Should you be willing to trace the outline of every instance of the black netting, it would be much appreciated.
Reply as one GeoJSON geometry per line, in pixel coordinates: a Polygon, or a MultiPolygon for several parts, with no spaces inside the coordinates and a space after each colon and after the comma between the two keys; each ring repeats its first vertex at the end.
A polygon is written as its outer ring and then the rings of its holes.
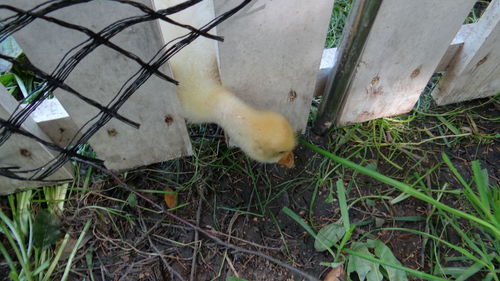
{"type": "Polygon", "coordinates": [[[0,119],[0,147],[14,134],[33,139],[46,147],[53,152],[56,157],[43,165],[34,169],[28,169],[21,167],[0,167],[0,176],[22,180],[43,181],[70,160],[83,160],[100,164],[101,160],[86,157],[77,153],[79,146],[86,143],[97,131],[113,118],[117,119],[135,128],[139,128],[140,124],[118,113],[121,106],[153,75],[171,83],[178,84],[174,79],[163,73],[158,69],[181,49],[200,36],[222,41],[221,37],[212,35],[207,32],[230,17],[253,0],[244,0],[240,4],[217,17],[199,29],[172,20],[167,16],[188,8],[203,0],[191,0],[156,12],[145,5],[137,2],[126,0],[106,0],[120,5],[129,5],[137,9],[137,16],[120,19],[97,32],[81,26],[49,16],[55,10],[66,8],[79,9],[74,5],[95,1],[93,0],[51,0],[43,3],[28,10],[13,6],[0,4],[0,9],[8,10],[16,14],[0,20],[0,42],[30,24],[36,19],[41,19],[82,34],[82,42],[70,49],[59,63],[52,73],[46,73],[32,64],[18,61],[14,58],[0,54],[0,58],[10,62],[18,67],[28,70],[46,81],[43,85],[31,92],[24,100],[31,100],[24,108],[18,105],[7,120],[0,119]],[[45,99],[49,98],[52,92],[58,88],[83,101],[89,106],[97,108],[100,112],[88,120],[86,124],[79,129],[80,137],[74,137],[69,146],[64,148],[50,142],[41,139],[21,128],[22,124],[45,99]],[[111,101],[105,105],[86,97],[84,93],[78,92],[64,81],[82,60],[98,47],[103,45],[136,62],[140,67],[136,73],[126,81],[111,101]],[[130,27],[137,24],[158,19],[185,28],[187,32],[185,36],[173,40],[167,43],[147,62],[142,60],[136,55],[109,41],[113,36],[130,27]]]}

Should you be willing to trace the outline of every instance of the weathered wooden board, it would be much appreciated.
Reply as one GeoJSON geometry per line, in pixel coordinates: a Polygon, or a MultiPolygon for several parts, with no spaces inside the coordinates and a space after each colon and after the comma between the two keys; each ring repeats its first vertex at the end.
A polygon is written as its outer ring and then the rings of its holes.
{"type": "Polygon", "coordinates": [[[444,0],[440,1],[430,0],[383,0],[366,42],[355,71],[352,75],[350,85],[336,122],[339,126],[404,113],[411,110],[462,24],[476,0],[444,0]]]}
{"type": "Polygon", "coordinates": [[[336,48],[329,48],[324,50],[321,61],[314,92],[314,96],[321,96],[324,91],[328,77],[331,73],[335,62],[338,49],[336,48]]]}
{"type": "MultiPolygon", "coordinates": [[[[245,101],[261,109],[277,111],[285,115],[296,130],[301,131],[305,129],[314,92],[328,26],[334,0],[315,0],[306,2],[299,0],[277,0],[273,1],[255,0],[247,7],[222,24],[218,26],[217,33],[225,38],[224,42],[219,43],[220,66],[221,76],[223,83],[245,101]]],[[[216,16],[241,2],[241,0],[214,0],[216,16]]]]}
{"type": "Polygon", "coordinates": [[[432,94],[437,104],[442,105],[494,95],[500,91],[500,0],[494,0],[490,4],[486,11],[477,23],[472,26],[472,30],[465,39],[463,47],[455,58],[445,74],[442,78],[432,94]]]}
{"type": "MultiPolygon", "coordinates": [[[[451,43],[448,47],[444,55],[441,59],[440,62],[434,71],[435,72],[445,72],[448,68],[463,46],[466,39],[471,32],[473,32],[474,26],[476,24],[467,24],[462,26],[451,43]]],[[[314,93],[315,96],[319,96],[323,95],[323,94],[327,79],[334,67],[336,56],[338,49],[336,48],[328,48],[323,51],[321,62],[314,93]]]]}
{"type": "Polygon", "coordinates": [[[443,72],[447,71],[450,66],[461,50],[464,44],[465,40],[474,29],[475,22],[471,24],[462,25],[462,26],[457,34],[448,48],[445,54],[442,58],[435,71],[433,72],[443,72]]]}
{"type": "MultiPolygon", "coordinates": [[[[14,133],[4,144],[0,146],[0,167],[11,167],[16,166],[21,168],[22,170],[26,170],[40,167],[54,158],[54,154],[45,147],[37,142],[26,137],[14,133]]],[[[0,177],[0,195],[8,194],[28,188],[43,185],[47,185],[47,183],[22,181],[3,177],[0,177]]],[[[0,84],[0,118],[6,120],[18,104],[13,97],[8,94],[4,87],[0,84]]],[[[48,141],[50,140],[30,117],[23,123],[22,128],[28,131],[34,135],[48,141]]],[[[72,178],[71,166],[67,165],[62,168],[46,180],[66,180],[72,178]]]]}
{"type": "Polygon", "coordinates": [[[78,130],[79,129],[72,119],[57,99],[56,97],[51,99],[48,99],[41,103],[30,116],[33,120],[51,140],[54,143],[62,147],[63,147],[70,143],[75,136],[80,137],[81,135],[78,130]]]}
{"type": "MultiPolygon", "coordinates": [[[[118,112],[124,116],[141,124],[139,131],[115,119],[111,120],[89,141],[100,159],[104,159],[107,167],[113,170],[122,170],[191,154],[191,147],[184,120],[178,114],[178,103],[173,85],[153,75],[125,104],[118,112]]],[[[71,74],[65,82],[83,94],[105,105],[109,103],[124,83],[141,68],[138,64],[115,51],[101,45],[82,61],[71,74]]],[[[49,73],[53,70],[68,50],[89,38],[82,33],[64,28],[52,23],[37,19],[25,28],[15,33],[14,36],[35,66],[49,73]]],[[[50,16],[86,27],[96,32],[117,20],[143,14],[140,10],[125,4],[111,1],[98,0],[73,6],[52,12],[50,16]]],[[[122,48],[135,54],[144,61],[148,62],[163,45],[157,22],[148,22],[132,26],[119,33],[111,41],[122,48]]],[[[92,117],[99,111],[64,91],[56,91],[56,96],[78,126],[83,125],[92,117]]],[[[46,0],[3,0],[2,4],[10,4],[26,10],[46,0]]],[[[0,9],[0,18],[12,14],[0,9]]],[[[149,0],[140,0],[141,3],[152,6],[149,0]]],[[[170,74],[165,64],[161,71],[170,74]]]]}

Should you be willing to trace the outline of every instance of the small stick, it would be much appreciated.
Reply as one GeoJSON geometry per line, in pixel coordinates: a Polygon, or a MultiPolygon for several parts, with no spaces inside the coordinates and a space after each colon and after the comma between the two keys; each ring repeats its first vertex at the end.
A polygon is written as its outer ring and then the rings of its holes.
{"type": "MultiPolygon", "coordinates": [[[[283,247],[272,247],[266,246],[250,241],[234,236],[230,236],[231,239],[239,241],[252,246],[266,250],[275,251],[279,251],[283,250],[283,247]]],[[[212,231],[212,233],[223,236],[228,237],[230,237],[229,236],[228,234],[217,231],[212,231]]]]}
{"type": "MultiPolygon", "coordinates": [[[[227,243],[229,243],[231,242],[232,234],[233,229],[232,229],[234,224],[237,219],[241,214],[236,212],[231,219],[229,224],[228,229],[227,243]]],[[[229,266],[237,278],[241,278],[240,277],[233,264],[231,260],[227,254],[227,248],[224,254],[224,256],[227,261],[229,266]]]]}
{"type": "MultiPolygon", "coordinates": [[[[197,257],[199,245],[199,233],[195,228],[195,235],[194,240],[195,244],[193,254],[191,266],[190,281],[195,281],[196,267],[197,261],[197,257]]],[[[196,224],[199,228],[200,219],[201,215],[201,209],[203,201],[202,200],[203,197],[200,194],[200,197],[198,201],[198,207],[196,215],[196,224]]]]}
{"type": "Polygon", "coordinates": [[[191,227],[192,228],[197,230],[211,239],[216,243],[224,247],[232,249],[238,252],[241,252],[261,257],[270,261],[289,270],[298,274],[312,281],[318,281],[318,279],[288,264],[284,263],[279,260],[265,254],[255,251],[242,248],[235,245],[230,244],[223,241],[209,232],[196,226],[172,213],[167,213],[167,215],[176,220],[191,227]]]}
{"type": "MultiPolygon", "coordinates": [[[[160,224],[162,220],[159,220],[154,226],[147,231],[143,233],[139,239],[139,241],[141,241],[145,238],[147,238],[151,246],[156,252],[159,255],[160,259],[164,265],[169,271],[172,277],[173,277],[174,274],[179,280],[183,280],[182,276],[175,270],[170,266],[164,257],[156,246],[153,242],[149,234],[160,224]]],[[[142,227],[146,229],[147,228],[146,224],[142,218],[142,214],[140,210],[139,211],[140,218],[139,222],[142,226],[142,227]]],[[[136,242],[136,246],[139,243],[141,242],[136,242]]]]}
{"type": "Polygon", "coordinates": [[[136,247],[147,237],[159,226],[160,226],[163,221],[163,218],[162,220],[158,220],[153,227],[149,228],[150,229],[145,232],[143,232],[143,234],[135,241],[134,246],[136,247]]]}
{"type": "Polygon", "coordinates": [[[229,266],[233,272],[235,276],[235,277],[240,278],[240,277],[233,264],[230,258],[228,257],[230,256],[225,255],[226,261],[227,261],[229,266]]]}
{"type": "Polygon", "coordinates": [[[159,250],[152,241],[152,239],[148,236],[147,238],[150,244],[157,253],[162,261],[166,268],[180,280],[184,280],[180,273],[178,272],[170,266],[159,250]]]}
{"type": "Polygon", "coordinates": [[[97,169],[106,174],[110,175],[113,179],[119,183],[119,185],[126,189],[128,191],[133,193],[142,199],[153,205],[153,206],[162,211],[164,211],[164,208],[155,202],[136,191],[132,189],[126,184],[115,174],[109,170],[103,167],[89,161],[81,159],[75,158],[74,160],[91,166],[97,169]]]}
{"type": "Polygon", "coordinates": [[[214,241],[215,243],[220,245],[224,247],[232,249],[238,252],[241,252],[260,257],[270,261],[276,264],[300,275],[311,281],[318,281],[320,280],[312,276],[305,272],[298,269],[277,259],[262,253],[256,251],[245,249],[235,245],[227,243],[223,241],[217,237],[212,233],[201,228],[168,211],[163,207],[136,191],[132,189],[117,176],[112,172],[105,168],[88,161],[81,159],[74,159],[74,160],[90,165],[114,178],[119,184],[127,190],[134,193],[139,197],[143,199],[151,204],[171,218],[182,223],[203,234],[214,241]]]}

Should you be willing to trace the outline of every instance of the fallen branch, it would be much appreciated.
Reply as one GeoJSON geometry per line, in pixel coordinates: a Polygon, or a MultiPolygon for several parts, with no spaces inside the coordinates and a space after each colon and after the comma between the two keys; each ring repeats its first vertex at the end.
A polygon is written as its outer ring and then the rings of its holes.
{"type": "Polygon", "coordinates": [[[212,233],[203,229],[176,215],[170,212],[163,206],[158,204],[136,191],[131,188],[125,183],[115,174],[111,171],[103,167],[89,161],[81,159],[75,159],[75,160],[89,165],[99,170],[104,173],[109,175],[121,186],[128,191],[133,193],[142,199],[146,201],[152,205],[160,211],[169,217],[179,222],[188,226],[194,230],[199,232],[203,234],[213,241],[221,246],[231,249],[235,251],[257,256],[265,259],[289,270],[302,276],[308,280],[314,281],[318,281],[320,280],[299,269],[283,262],[277,259],[260,252],[255,251],[246,249],[223,241],[217,237],[212,233]]]}

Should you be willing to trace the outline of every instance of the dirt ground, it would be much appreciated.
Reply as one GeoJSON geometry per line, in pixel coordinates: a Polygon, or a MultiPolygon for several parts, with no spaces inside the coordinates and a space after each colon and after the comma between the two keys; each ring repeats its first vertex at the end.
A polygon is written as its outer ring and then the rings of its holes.
{"type": "MultiPolygon", "coordinates": [[[[264,253],[294,266],[318,278],[324,276],[326,268],[319,262],[331,262],[332,258],[325,252],[319,253],[314,250],[314,240],[302,227],[281,211],[286,206],[307,220],[316,230],[341,218],[337,202],[325,203],[329,190],[324,186],[320,186],[315,201],[311,204],[315,182],[305,181],[301,185],[297,179],[310,177],[318,170],[323,158],[300,146],[296,151],[296,167],[290,170],[274,165],[264,165],[247,161],[241,153],[231,156],[243,166],[250,164],[253,175],[200,168],[203,175],[203,181],[196,183],[188,190],[179,193],[179,202],[189,204],[175,211],[176,215],[214,233],[221,239],[241,247],[264,253]],[[258,205],[258,196],[267,199],[264,213],[258,205]],[[294,183],[287,186],[286,182],[293,179],[294,183]],[[263,214],[258,217],[251,213],[263,214]]],[[[94,249],[95,258],[103,263],[95,270],[96,280],[168,280],[175,280],[166,264],[170,265],[184,280],[189,279],[194,248],[196,244],[199,246],[194,280],[224,280],[228,277],[237,275],[248,280],[304,280],[301,276],[262,258],[223,247],[200,233],[196,239],[195,231],[163,216],[125,206],[126,212],[138,220],[133,221],[113,215],[114,223],[124,230],[123,237],[118,236],[108,221],[99,218],[90,210],[79,211],[78,216],[68,217],[67,224],[81,224],[86,217],[93,216],[96,225],[86,247],[94,249]],[[158,254],[162,252],[164,261],[158,254]],[[165,219],[159,225],[159,219],[165,219]]],[[[362,201],[349,210],[352,223],[363,222],[367,224],[358,228],[352,240],[377,227],[405,227],[426,232],[426,221],[396,221],[394,217],[425,217],[431,207],[418,200],[410,198],[398,204],[389,205],[381,200],[374,200],[372,205],[362,201]]],[[[500,179],[500,146],[497,140],[488,144],[460,143],[444,149],[463,175],[469,175],[470,160],[479,159],[483,168],[488,168],[492,181],[500,179]]],[[[388,244],[403,265],[418,270],[427,270],[426,251],[422,246],[422,237],[413,234],[391,231],[372,232],[374,237],[388,244]]],[[[348,200],[362,196],[385,194],[391,188],[364,176],[353,175],[364,186],[348,193],[348,200]]],[[[147,171],[136,171],[126,179],[126,183],[139,189],[162,189],[169,184],[152,180],[147,171]]],[[[127,199],[122,189],[110,188],[111,182],[98,182],[91,187],[110,197],[127,199]]],[[[377,155],[368,155],[382,173],[397,178],[398,172],[377,155]]],[[[427,159],[429,168],[441,160],[439,153],[443,147],[429,143],[421,149],[435,152],[427,159]]],[[[171,180],[188,180],[196,168],[190,160],[180,162],[184,176],[171,180]]],[[[457,184],[446,168],[441,168],[440,184],[447,182],[457,184]]],[[[326,138],[308,134],[306,138],[319,145],[326,145],[326,138]]],[[[477,123],[483,131],[498,131],[497,124],[477,123]]],[[[484,111],[498,116],[499,109],[490,104],[484,111]]],[[[151,195],[151,200],[163,205],[162,197],[151,195]]],[[[152,169],[168,169],[168,163],[152,166],[152,169]]],[[[408,163],[407,159],[395,159],[404,169],[408,163]]],[[[100,199],[89,196],[84,201],[95,204],[100,199]]],[[[353,174],[342,175],[347,186],[353,174]]],[[[460,207],[460,203],[449,197],[449,204],[460,207]]],[[[152,207],[139,199],[139,206],[152,207]]],[[[227,166],[236,165],[229,162],[223,164],[227,166]]],[[[459,238],[450,236],[451,241],[459,238]]],[[[354,158],[355,163],[362,160],[354,158]]]]}
{"type": "MultiPolygon", "coordinates": [[[[217,153],[208,157],[224,159],[207,166],[195,165],[194,157],[154,165],[121,175],[120,179],[136,190],[163,190],[167,187],[176,188],[170,183],[177,182],[181,186],[198,174],[197,181],[178,193],[180,208],[172,212],[177,216],[211,233],[222,241],[252,251],[265,254],[295,267],[319,279],[323,278],[328,269],[320,262],[332,262],[332,257],[326,252],[316,252],[313,247],[314,239],[299,225],[281,210],[286,206],[303,218],[317,231],[323,226],[340,219],[340,212],[336,199],[328,203],[329,190],[326,184],[318,186],[318,192],[312,203],[316,181],[311,180],[325,165],[324,158],[300,145],[296,151],[296,168],[288,169],[273,165],[265,165],[250,161],[234,149],[228,150],[215,127],[209,127],[208,135],[212,137],[214,142],[220,141],[217,153]]],[[[131,193],[119,186],[119,182],[101,173],[94,173],[90,191],[67,202],[64,217],[64,230],[79,229],[89,219],[93,220],[91,229],[76,257],[70,280],[189,280],[194,273],[194,280],[225,280],[231,275],[254,281],[263,280],[305,280],[302,276],[255,254],[228,248],[181,222],[155,211],[155,206],[139,197],[134,208],[127,202],[131,193]],[[197,250],[195,268],[192,272],[193,254],[197,250]],[[115,210],[114,213],[90,206],[98,206],[115,210]]],[[[360,200],[349,211],[351,223],[361,223],[350,240],[354,241],[368,232],[381,227],[404,227],[426,232],[426,220],[415,221],[399,220],[394,218],[415,217],[425,218],[431,208],[425,202],[410,198],[391,206],[387,200],[360,200]]],[[[491,182],[500,179],[500,142],[496,139],[488,144],[465,140],[449,147],[426,143],[419,148],[428,152],[425,164],[431,167],[440,161],[440,152],[444,150],[463,174],[469,176],[470,160],[479,159],[482,167],[488,169],[491,182]]],[[[427,249],[423,247],[422,237],[408,233],[384,230],[371,232],[371,236],[387,244],[404,266],[423,271],[428,271],[427,249]]],[[[382,195],[398,196],[397,191],[370,178],[344,170],[342,177],[348,189],[348,202],[363,196],[382,195]],[[348,187],[353,178],[357,183],[356,188],[348,187]]],[[[405,169],[399,172],[376,153],[363,156],[369,162],[376,163],[378,171],[395,178],[404,179],[404,171],[414,165],[404,157],[393,160],[405,169]]],[[[429,186],[447,183],[458,186],[448,170],[442,166],[436,179],[430,178],[429,186]]],[[[476,124],[483,133],[499,132],[498,124],[477,120],[476,124]]],[[[308,133],[304,137],[313,143],[326,147],[329,139],[308,133]]],[[[500,111],[493,102],[478,110],[491,116],[499,116],[500,111]]],[[[160,194],[141,192],[149,199],[158,204],[165,204],[160,194]]],[[[445,203],[464,209],[461,203],[450,196],[445,203]]],[[[450,232],[449,242],[460,239],[450,232]]],[[[334,172],[330,178],[334,182],[340,177],[334,172]]],[[[72,231],[71,236],[76,239],[80,233],[72,231]]],[[[353,162],[364,160],[354,157],[353,162]]]]}

